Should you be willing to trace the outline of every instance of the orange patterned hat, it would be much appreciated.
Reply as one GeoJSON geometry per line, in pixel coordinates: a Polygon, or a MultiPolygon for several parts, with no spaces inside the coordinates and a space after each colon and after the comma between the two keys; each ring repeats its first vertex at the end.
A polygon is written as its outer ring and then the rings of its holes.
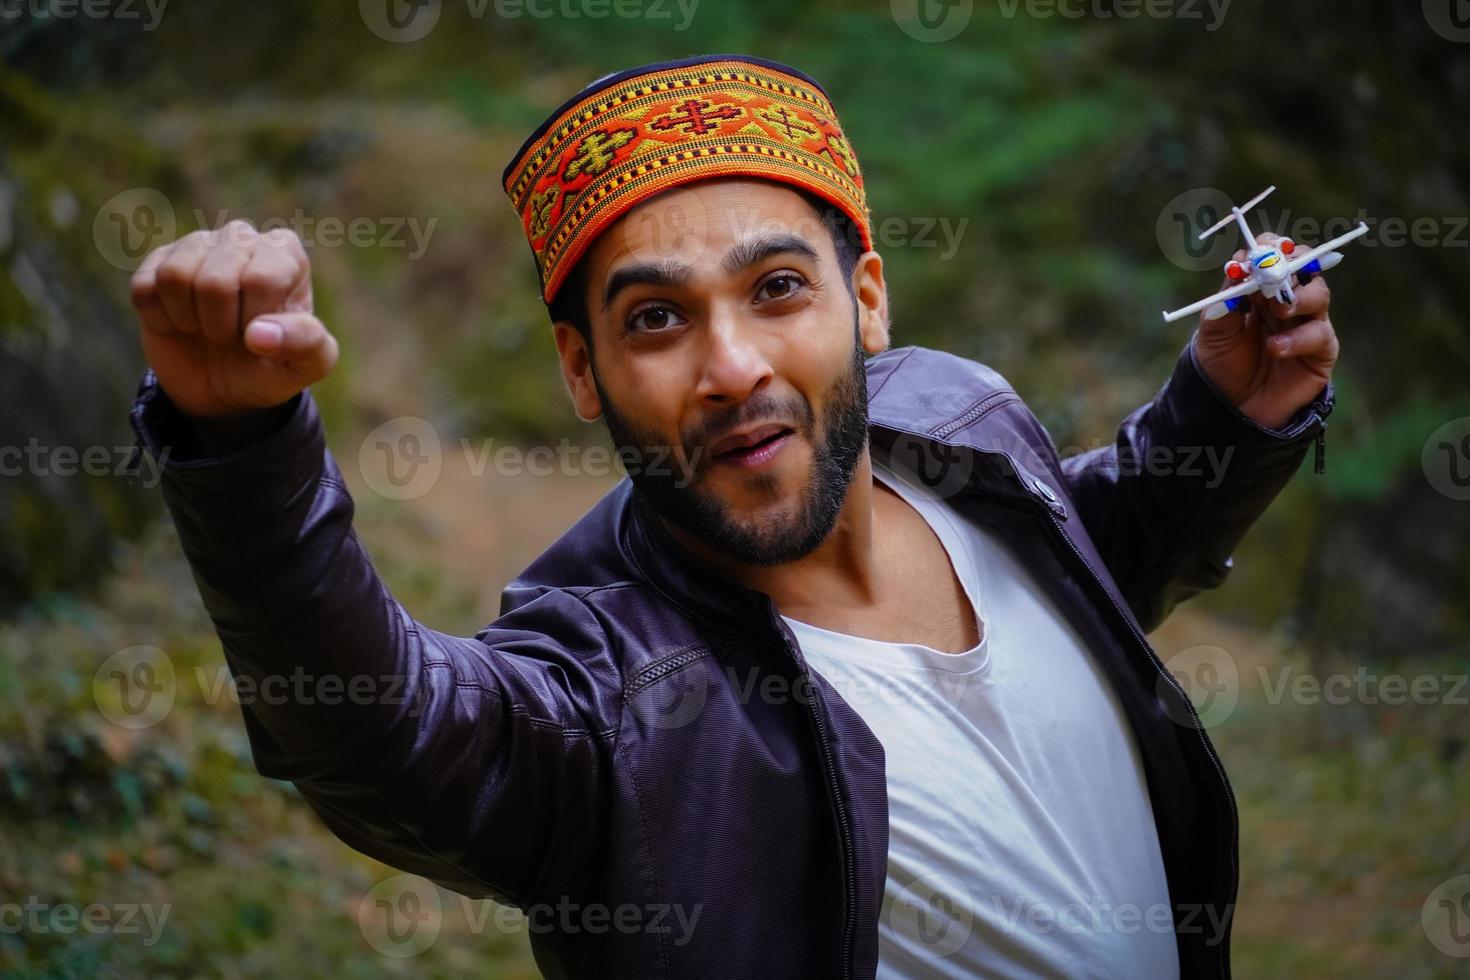
{"type": "Polygon", "coordinates": [[[549,304],[570,271],[600,232],[636,205],[672,187],[718,176],[751,176],[803,187],[836,206],[855,224],[863,249],[872,249],[869,216],[858,162],[820,85],[800,71],[773,62],[737,55],[709,55],[634,68],[598,79],[558,108],[525,142],[503,174],[503,186],[521,217],[538,267],[544,300],[549,304]]]}

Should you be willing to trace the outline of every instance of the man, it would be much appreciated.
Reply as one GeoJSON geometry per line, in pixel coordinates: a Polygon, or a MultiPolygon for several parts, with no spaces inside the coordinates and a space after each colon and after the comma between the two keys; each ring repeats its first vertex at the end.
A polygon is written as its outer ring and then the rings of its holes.
{"type": "Polygon", "coordinates": [[[1063,460],[1017,394],[989,368],[935,350],[890,347],[883,260],[872,248],[861,174],[825,92],[804,73],[756,58],[714,56],[642,67],[600,79],[559,108],[526,142],[503,176],[533,249],[565,381],[581,418],[603,417],[631,470],[624,480],[504,591],[501,617],[469,639],[418,624],[386,591],[351,528],[353,509],[307,388],[333,368],[337,343],[311,312],[309,265],[298,241],[241,227],[190,236],[146,259],[132,286],[150,366],[132,416],[143,447],[170,447],[163,492],[233,672],[256,679],[300,669],[322,678],[402,678],[406,697],[242,706],[258,770],[293,782],[332,830],[355,848],[463,894],[564,913],[531,921],[536,959],[548,977],[1225,976],[1236,881],[1237,815],[1224,773],[1188,701],[1143,638],[1180,600],[1223,581],[1240,537],[1294,472],[1330,410],[1336,345],[1321,279],[1299,289],[1293,311],[1263,305],[1202,324],[1157,398],[1124,421],[1115,445],[1063,460]]]}

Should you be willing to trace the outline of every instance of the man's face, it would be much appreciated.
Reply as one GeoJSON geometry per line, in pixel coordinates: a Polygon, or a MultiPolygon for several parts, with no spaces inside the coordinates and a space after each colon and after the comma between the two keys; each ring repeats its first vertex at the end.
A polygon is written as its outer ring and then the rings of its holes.
{"type": "Polygon", "coordinates": [[[833,527],[866,442],[867,402],[862,350],[878,351],[887,346],[886,304],[878,256],[863,255],[850,283],[841,271],[830,232],[814,209],[796,191],[768,181],[712,180],[672,190],[642,204],[607,229],[588,252],[587,303],[593,338],[591,357],[573,327],[559,323],[556,332],[564,372],[582,417],[604,416],[615,445],[639,451],[629,464],[630,477],[664,518],[733,560],[772,566],[800,558],[817,547],[833,527]]]}

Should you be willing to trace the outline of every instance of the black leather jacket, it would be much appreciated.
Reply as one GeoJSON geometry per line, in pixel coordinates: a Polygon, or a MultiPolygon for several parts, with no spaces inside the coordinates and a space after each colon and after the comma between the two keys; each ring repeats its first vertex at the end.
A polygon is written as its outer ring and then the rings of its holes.
{"type": "MultiPolygon", "coordinates": [[[[301,670],[318,677],[398,679],[397,695],[338,699],[257,698],[241,706],[256,765],[263,776],[292,781],[330,829],[353,848],[457,892],[518,905],[604,911],[555,930],[533,929],[534,956],[548,978],[873,978],[888,844],[884,751],[855,711],[814,673],[769,598],[714,572],[673,541],[626,478],[504,590],[500,617],[472,637],[450,636],[418,622],[389,594],[352,528],[354,508],[308,392],[277,431],[224,456],[174,454],[164,468],[163,493],[233,674],[256,681],[301,670]]],[[[1117,691],[1142,755],[1170,891],[1183,976],[1225,977],[1237,880],[1238,816],[1222,766],[1186,697],[1144,638],[1179,601],[1223,582],[1239,539],[1297,469],[1333,403],[1330,386],[1283,431],[1267,430],[1245,418],[1207,383],[1188,347],[1157,397],[1124,420],[1115,444],[1063,459],[1016,392],[992,369],[947,353],[908,346],[869,359],[870,452],[915,473],[1010,542],[1087,643],[1117,691]],[[1205,449],[1231,453],[1222,479],[1198,462],[1205,449]]],[[[148,372],[131,415],[143,449],[188,446],[187,425],[148,372]]]]}

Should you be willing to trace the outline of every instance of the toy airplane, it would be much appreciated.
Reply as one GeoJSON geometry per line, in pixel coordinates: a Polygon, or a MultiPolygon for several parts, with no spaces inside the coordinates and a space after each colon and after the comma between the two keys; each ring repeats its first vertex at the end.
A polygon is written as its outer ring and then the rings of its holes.
{"type": "Polygon", "coordinates": [[[1235,284],[1212,296],[1173,312],[1163,312],[1164,321],[1170,322],[1203,310],[1205,319],[1212,320],[1247,307],[1245,297],[1258,291],[1280,302],[1294,303],[1292,281],[1297,272],[1309,276],[1335,267],[1344,257],[1334,249],[1367,233],[1369,227],[1361,221],[1357,228],[1324,244],[1297,254],[1300,246],[1287,237],[1272,245],[1259,243],[1245,222],[1244,213],[1257,205],[1277,188],[1271,186],[1244,206],[1232,208],[1231,214],[1199,235],[1199,240],[1204,240],[1235,221],[1248,245],[1248,253],[1244,262],[1232,260],[1223,266],[1227,278],[1235,284]]]}

